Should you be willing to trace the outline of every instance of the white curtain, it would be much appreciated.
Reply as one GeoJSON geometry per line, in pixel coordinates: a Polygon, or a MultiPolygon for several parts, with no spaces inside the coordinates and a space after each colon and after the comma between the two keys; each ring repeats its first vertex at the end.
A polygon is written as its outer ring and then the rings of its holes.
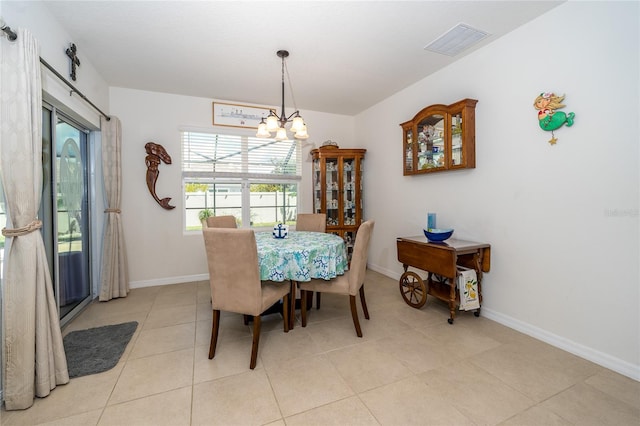
{"type": "Polygon", "coordinates": [[[102,156],[103,176],[107,207],[105,232],[103,244],[103,252],[99,301],[107,301],[113,298],[126,297],[129,291],[129,279],[124,237],[122,226],[120,209],[122,180],[121,159],[121,124],[118,118],[112,116],[110,120],[101,117],[102,147],[102,156]]]}
{"type": "Polygon", "coordinates": [[[5,406],[9,410],[29,408],[33,403],[34,396],[45,397],[58,384],[68,383],[69,379],[57,309],[42,236],[39,230],[43,224],[36,217],[40,203],[42,188],[42,99],[38,43],[28,31],[20,29],[16,42],[9,42],[4,36],[0,38],[0,171],[8,216],[7,227],[2,231],[7,241],[4,263],[4,291],[3,306],[4,316],[3,369],[5,406]]]}

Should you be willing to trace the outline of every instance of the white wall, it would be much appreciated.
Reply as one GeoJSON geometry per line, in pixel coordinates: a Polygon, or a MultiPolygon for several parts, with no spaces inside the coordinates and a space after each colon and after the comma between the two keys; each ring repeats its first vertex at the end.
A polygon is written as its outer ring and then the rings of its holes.
{"type": "Polygon", "coordinates": [[[482,314],[640,380],[639,209],[639,12],[638,3],[590,2],[569,2],[356,116],[357,139],[367,141],[367,169],[365,175],[367,217],[377,220],[369,258],[371,268],[398,279],[403,269],[396,256],[395,237],[421,234],[427,211],[438,213],[438,226],[455,228],[455,237],[492,243],[492,271],[484,276],[482,314]],[[407,177],[402,176],[402,132],[398,124],[412,118],[421,108],[434,103],[451,103],[467,97],[479,100],[476,109],[476,169],[407,177]],[[554,147],[547,142],[552,135],[539,129],[533,102],[537,95],[548,90],[566,94],[564,111],[576,113],[575,125],[555,132],[558,142],[554,147]]]}
{"type": "MultiPolygon", "coordinates": [[[[212,130],[212,99],[174,95],[121,88],[110,88],[111,111],[122,120],[123,154],[123,183],[122,218],[128,254],[131,286],[136,287],[205,279],[208,275],[201,232],[184,233],[181,173],[181,148],[179,134],[181,128],[212,130]],[[165,210],[157,204],[150,194],[146,186],[145,144],[151,141],[162,145],[172,158],[172,165],[161,164],[155,191],[160,198],[171,197],[171,204],[177,207],[172,210],[165,210]]],[[[354,143],[353,117],[306,111],[300,111],[307,123],[311,137],[303,143],[303,180],[301,184],[301,212],[312,212],[311,189],[311,165],[308,154],[313,145],[318,146],[327,139],[337,140],[342,147],[361,147],[354,143]]],[[[256,130],[247,130],[247,134],[254,135],[256,130]]]]}
{"type": "MultiPolygon", "coordinates": [[[[64,28],[51,16],[48,8],[40,2],[16,1],[1,0],[0,5],[0,12],[7,25],[15,30],[21,28],[28,29],[38,41],[40,48],[40,56],[69,81],[98,107],[105,113],[109,113],[108,85],[83,54],[82,45],[78,45],[78,57],[82,63],[76,70],[77,80],[73,82],[69,76],[69,59],[64,52],[75,40],[71,38],[64,28]]],[[[83,124],[95,129],[100,127],[100,115],[96,111],[76,94],[70,95],[70,89],[43,66],[42,71],[43,91],[47,93],[47,100],[51,101],[71,115],[83,124]]]]}

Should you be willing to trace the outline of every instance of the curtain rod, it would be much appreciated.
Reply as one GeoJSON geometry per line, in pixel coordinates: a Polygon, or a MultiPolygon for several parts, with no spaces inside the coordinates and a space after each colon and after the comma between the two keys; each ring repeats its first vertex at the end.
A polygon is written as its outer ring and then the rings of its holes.
{"type": "MultiPolygon", "coordinates": [[[[40,62],[48,69],[53,73],[63,82],[72,89],[70,95],[75,92],[77,94],[92,107],[97,111],[109,121],[110,121],[110,117],[102,111],[95,105],[82,93],[67,80],[40,56],[40,62]]],[[[7,36],[10,41],[15,41],[17,38],[17,34],[9,27],[5,25],[3,21],[0,20],[0,28],[7,36]]]]}
{"type": "Polygon", "coordinates": [[[102,111],[95,105],[83,94],[77,89],[67,80],[40,56],[40,62],[47,68],[52,72],[62,81],[68,86],[72,89],[71,93],[75,92],[84,100],[103,116],[105,117],[107,121],[110,121],[110,117],[102,111]]]}

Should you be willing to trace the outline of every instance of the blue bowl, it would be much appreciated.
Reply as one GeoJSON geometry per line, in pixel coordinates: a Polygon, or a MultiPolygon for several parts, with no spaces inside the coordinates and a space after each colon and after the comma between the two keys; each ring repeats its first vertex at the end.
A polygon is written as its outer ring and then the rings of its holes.
{"type": "Polygon", "coordinates": [[[453,229],[444,229],[432,228],[429,230],[423,230],[425,235],[429,241],[435,242],[439,242],[444,241],[451,237],[454,231],[453,229]]]}

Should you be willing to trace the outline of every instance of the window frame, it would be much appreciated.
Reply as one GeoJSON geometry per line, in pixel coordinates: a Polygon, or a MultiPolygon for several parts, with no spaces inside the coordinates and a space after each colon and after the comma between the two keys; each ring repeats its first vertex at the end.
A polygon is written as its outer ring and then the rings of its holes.
{"type": "Polygon", "coordinates": [[[302,150],[299,142],[294,140],[282,141],[295,144],[296,166],[295,174],[276,174],[248,172],[249,164],[248,150],[251,142],[262,141],[266,144],[279,143],[271,138],[260,139],[256,138],[254,133],[243,129],[208,129],[183,127],[179,129],[181,161],[181,181],[183,205],[182,212],[183,219],[182,228],[184,234],[189,235],[200,233],[201,229],[188,229],[193,225],[188,223],[187,212],[195,209],[187,208],[186,197],[186,184],[193,182],[201,183],[210,185],[215,184],[241,184],[241,223],[240,227],[253,229],[257,231],[272,229],[268,227],[251,227],[251,195],[250,188],[252,184],[273,184],[278,185],[295,184],[297,195],[295,206],[296,212],[300,210],[302,182],[302,150]],[[238,172],[224,171],[220,172],[208,171],[195,171],[185,170],[186,140],[184,135],[188,133],[207,135],[215,135],[239,137],[242,145],[242,171],[238,172]]]}

